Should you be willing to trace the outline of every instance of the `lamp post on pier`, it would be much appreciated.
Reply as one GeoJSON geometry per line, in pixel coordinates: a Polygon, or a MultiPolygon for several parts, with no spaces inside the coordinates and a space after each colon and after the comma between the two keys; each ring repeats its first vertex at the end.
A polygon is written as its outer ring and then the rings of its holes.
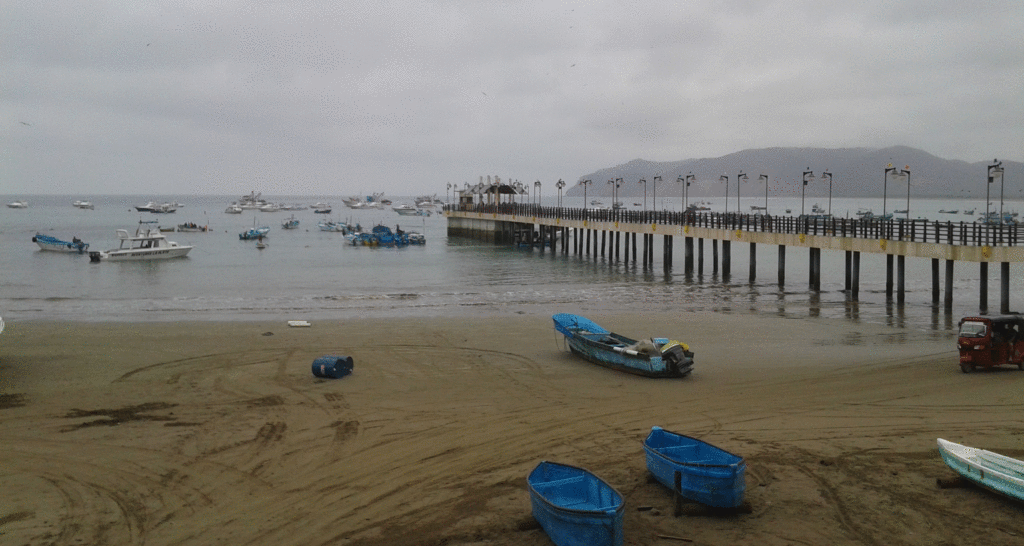
{"type": "Polygon", "coordinates": [[[659,175],[653,177],[653,189],[652,204],[652,208],[655,212],[657,209],[656,198],[657,182],[663,178],[659,175]]]}
{"type": "Polygon", "coordinates": [[[588,207],[587,194],[587,187],[592,184],[592,180],[586,178],[578,183],[584,186],[584,202],[583,206],[584,210],[588,207]]]}
{"type": "Polygon", "coordinates": [[[646,195],[647,183],[646,179],[642,178],[638,179],[638,184],[643,184],[644,186],[644,193],[643,210],[646,211],[646,195]]]}
{"type": "MultiPolygon", "coordinates": [[[[908,220],[910,219],[910,209],[909,205],[910,199],[910,173],[909,166],[905,166],[904,170],[895,168],[887,169],[887,172],[891,170],[890,176],[895,180],[898,181],[905,179],[907,182],[907,203],[905,213],[908,220]]],[[[882,220],[884,221],[886,218],[884,210],[882,220]]]]}
{"type": "Polygon", "coordinates": [[[1001,163],[994,159],[994,164],[987,166],[986,203],[986,212],[985,221],[986,223],[990,221],[989,201],[990,197],[989,192],[990,186],[997,177],[1001,180],[1000,201],[1000,208],[999,223],[1003,223],[1003,184],[1002,182],[1004,170],[1001,163]]]}
{"type": "Polygon", "coordinates": [[[769,179],[768,175],[762,174],[758,177],[758,181],[764,180],[765,186],[765,199],[764,214],[767,215],[768,213],[768,193],[769,179]]]}
{"type": "Polygon", "coordinates": [[[740,193],[741,195],[741,183],[748,181],[748,176],[741,171],[737,177],[737,213],[742,214],[740,193]]]}
{"type": "Polygon", "coordinates": [[[449,196],[452,186],[451,182],[447,183],[446,194],[446,206],[449,202],[450,204],[449,196]]]}
{"type": "Polygon", "coordinates": [[[831,219],[831,213],[832,191],[832,174],[827,169],[821,174],[822,181],[827,177],[829,181],[829,202],[828,215],[831,219]]]}
{"type": "Polygon", "coordinates": [[[688,188],[692,182],[690,181],[695,181],[695,177],[692,172],[684,177],[680,175],[677,179],[677,181],[682,183],[681,189],[682,207],[683,207],[681,211],[685,213],[688,208],[688,188]]]}
{"type": "Polygon", "coordinates": [[[898,170],[889,163],[885,169],[884,173],[883,182],[883,212],[881,218],[883,222],[886,217],[887,207],[886,209],[887,187],[887,181],[891,173],[894,173],[898,170]]]}
{"type": "Polygon", "coordinates": [[[805,193],[806,187],[810,181],[814,181],[815,179],[813,171],[808,170],[803,172],[803,176],[801,198],[801,218],[805,215],[805,207],[804,203],[805,199],[805,193]]]}
{"type": "Polygon", "coordinates": [[[556,187],[558,191],[558,208],[562,208],[562,191],[566,184],[563,179],[559,179],[556,183],[556,187]]]}
{"type": "Polygon", "coordinates": [[[727,174],[720,175],[719,181],[725,181],[726,190],[725,209],[725,214],[729,213],[728,212],[728,206],[729,184],[729,178],[727,174]]]}

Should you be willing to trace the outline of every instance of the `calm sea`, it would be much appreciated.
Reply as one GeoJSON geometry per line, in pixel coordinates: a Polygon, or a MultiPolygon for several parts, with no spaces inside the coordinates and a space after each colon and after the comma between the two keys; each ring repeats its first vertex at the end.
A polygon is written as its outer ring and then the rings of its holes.
{"type": "MultiPolygon", "coordinates": [[[[953,314],[931,308],[931,260],[908,259],[906,306],[900,309],[884,301],[885,261],[883,255],[862,255],[860,300],[856,304],[845,301],[843,252],[823,252],[821,292],[807,290],[807,253],[793,248],[786,255],[786,288],[778,287],[776,248],[758,247],[757,282],[748,282],[748,250],[734,245],[730,280],[711,273],[710,244],[705,244],[705,273],[687,279],[682,270],[682,240],[676,237],[675,269],[665,272],[658,238],[654,268],[613,262],[606,258],[568,256],[447,237],[445,217],[403,217],[391,210],[350,210],[335,196],[266,196],[272,202],[293,204],[332,203],[334,220],[348,220],[368,228],[378,223],[426,234],[427,245],[396,249],[347,246],[341,234],[320,231],[315,224],[323,217],[311,211],[224,213],[235,196],[74,196],[94,203],[95,210],[76,209],[69,197],[0,195],[3,203],[27,199],[28,209],[0,208],[0,314],[7,322],[33,320],[116,321],[345,319],[411,316],[452,318],[524,312],[535,313],[575,312],[597,314],[616,310],[745,313],[770,313],[794,318],[819,317],[882,322],[938,330],[952,329],[961,315],[978,311],[978,264],[958,264],[955,273],[953,314]],[[88,256],[43,252],[30,240],[36,231],[67,240],[77,236],[97,251],[117,247],[116,228],[134,231],[140,220],[155,220],[165,227],[187,222],[211,226],[209,233],[167,233],[169,240],[196,246],[185,259],[128,263],[90,263],[88,256]],[[237,234],[258,224],[271,226],[267,249],[257,250],[253,241],[240,241],[237,234]],[[173,215],[139,213],[133,208],[150,200],[183,204],[173,215]],[[281,221],[293,214],[301,221],[299,230],[282,230],[281,221]]],[[[974,216],[942,214],[938,210],[975,208],[984,212],[984,203],[923,199],[912,202],[914,217],[973,221],[974,216]]],[[[881,199],[832,199],[833,214],[850,217],[861,208],[883,209],[881,199]]],[[[1024,277],[1020,263],[1011,267],[1011,308],[1020,308],[1024,277]]],[[[800,212],[801,198],[774,198],[769,201],[769,213],[800,212]]],[[[990,310],[998,310],[999,267],[989,267],[990,310]]],[[[658,208],[680,210],[680,199],[659,199],[658,208]]],[[[763,199],[743,198],[742,209],[765,203],[763,199]]],[[[564,206],[581,206],[584,199],[563,197],[564,206]]],[[[626,198],[627,206],[636,209],[639,198],[626,198]]],[[[413,201],[409,198],[391,197],[395,205],[413,201]]],[[[1019,210],[1019,203],[1004,203],[1006,210],[1019,210]]],[[[545,205],[555,205],[558,197],[544,197],[545,205]]],[[[722,211],[724,199],[718,199],[711,208],[722,211]]],[[[890,199],[888,209],[904,207],[890,199]]],[[[802,203],[810,213],[812,201],[802,203]]]]}

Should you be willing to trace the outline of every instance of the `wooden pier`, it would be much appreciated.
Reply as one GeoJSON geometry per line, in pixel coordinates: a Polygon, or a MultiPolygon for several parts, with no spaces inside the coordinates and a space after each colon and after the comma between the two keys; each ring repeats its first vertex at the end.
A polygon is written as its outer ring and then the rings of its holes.
{"type": "Polygon", "coordinates": [[[808,289],[821,290],[821,250],[845,251],[845,289],[850,300],[859,300],[860,260],[863,253],[886,255],[886,299],[903,305],[905,298],[906,257],[931,259],[933,303],[952,310],[954,263],[979,263],[979,313],[988,314],[988,264],[1000,265],[1000,314],[1010,313],[1010,264],[1024,262],[1024,245],[1019,224],[992,225],[975,222],[945,222],[922,220],[845,219],[822,216],[775,216],[732,213],[577,209],[510,203],[496,205],[464,203],[445,206],[449,236],[466,237],[502,244],[537,246],[568,254],[601,256],[653,267],[656,236],[661,236],[663,268],[673,269],[674,237],[684,238],[683,268],[686,273],[703,272],[705,241],[710,241],[712,271],[730,277],[732,244],[748,245],[750,282],[755,282],[758,245],[777,246],[779,286],[786,285],[786,254],[789,247],[808,249],[808,289]],[[944,284],[939,280],[944,261],[944,284]]]}

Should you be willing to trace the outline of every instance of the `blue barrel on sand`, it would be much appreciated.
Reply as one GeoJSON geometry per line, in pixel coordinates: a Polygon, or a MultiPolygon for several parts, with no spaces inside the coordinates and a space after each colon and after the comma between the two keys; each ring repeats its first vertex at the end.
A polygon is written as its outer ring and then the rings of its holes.
{"type": "Polygon", "coordinates": [[[317,377],[334,378],[340,378],[352,373],[353,367],[353,359],[349,356],[327,355],[316,359],[312,364],[312,374],[317,377]]]}

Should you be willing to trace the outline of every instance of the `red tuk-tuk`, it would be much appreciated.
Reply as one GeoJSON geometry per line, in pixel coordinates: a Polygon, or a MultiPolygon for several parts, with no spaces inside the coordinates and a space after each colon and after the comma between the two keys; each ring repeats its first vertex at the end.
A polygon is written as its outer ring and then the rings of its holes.
{"type": "Polygon", "coordinates": [[[959,350],[959,362],[962,372],[968,373],[977,368],[988,368],[1001,365],[1016,365],[1019,369],[1024,370],[1024,317],[1017,315],[1006,315],[1002,316],[968,316],[960,320],[957,346],[959,350]]]}

